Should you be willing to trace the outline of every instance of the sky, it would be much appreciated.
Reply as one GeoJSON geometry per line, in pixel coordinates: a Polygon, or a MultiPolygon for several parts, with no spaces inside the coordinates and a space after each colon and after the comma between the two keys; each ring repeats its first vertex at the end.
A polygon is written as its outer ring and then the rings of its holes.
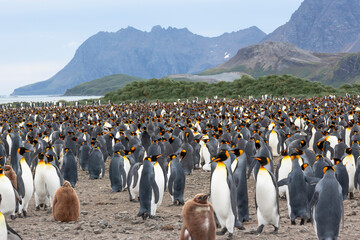
{"type": "Polygon", "coordinates": [[[115,32],[122,28],[130,26],[143,31],[150,31],[153,26],[158,25],[165,27],[187,28],[193,33],[209,37],[218,36],[226,32],[238,31],[255,25],[267,34],[289,21],[292,13],[299,7],[303,0],[74,0],[0,0],[0,89],[0,95],[9,95],[15,88],[36,82],[47,80],[63,68],[73,57],[77,48],[88,38],[100,31],[115,32]]]}

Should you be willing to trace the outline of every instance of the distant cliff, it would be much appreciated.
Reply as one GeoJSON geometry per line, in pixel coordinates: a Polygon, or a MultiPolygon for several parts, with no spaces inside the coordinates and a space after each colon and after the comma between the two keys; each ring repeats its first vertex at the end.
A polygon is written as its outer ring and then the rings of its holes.
{"type": "Polygon", "coordinates": [[[198,35],[192,33],[186,28],[182,29],[170,28],[165,29],[155,25],[150,32],[144,32],[131,27],[117,31],[119,32],[100,32],[86,40],[77,50],[72,60],[60,71],[48,80],[21,87],[14,90],[13,95],[50,94],[61,94],[79,84],[113,74],[124,74],[144,78],[158,78],[172,74],[185,73],[193,73],[200,72],[224,62],[235,54],[239,49],[261,41],[267,35],[256,27],[253,27],[235,32],[222,34],[221,36],[211,38],[198,35]]]}
{"type": "Polygon", "coordinates": [[[267,36],[263,41],[273,41],[290,43],[302,49],[317,52],[326,52],[330,53],[339,52],[355,52],[360,51],[360,1],[356,0],[304,0],[298,10],[293,13],[289,22],[281,26],[267,36]]]}

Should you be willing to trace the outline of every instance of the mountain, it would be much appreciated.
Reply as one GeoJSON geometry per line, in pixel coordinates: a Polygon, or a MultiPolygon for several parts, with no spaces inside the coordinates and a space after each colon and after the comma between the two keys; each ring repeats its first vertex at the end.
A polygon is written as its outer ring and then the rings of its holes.
{"type": "Polygon", "coordinates": [[[204,76],[215,75],[219,75],[223,73],[230,73],[234,72],[238,74],[241,73],[250,75],[255,78],[273,74],[280,75],[289,74],[297,77],[304,78],[314,81],[319,81],[325,84],[336,86],[346,83],[360,83],[360,52],[352,54],[344,53],[319,53],[302,50],[291,44],[276,42],[264,42],[266,43],[256,44],[239,50],[237,54],[226,62],[214,68],[203,71],[200,75],[204,76]]]}
{"type": "Polygon", "coordinates": [[[67,90],[81,83],[114,74],[124,74],[144,78],[158,78],[172,74],[185,73],[193,73],[200,72],[224,62],[236,53],[238,49],[259,42],[264,38],[266,34],[256,27],[252,27],[232,33],[225,33],[217,37],[205,37],[191,33],[188,29],[169,28],[165,29],[159,26],[154,26],[150,32],[141,31],[131,27],[114,32],[99,32],[85,41],[77,50],[72,60],[60,71],[48,80],[18,88],[14,90],[13,95],[23,95],[36,94],[40,95],[49,94],[62,94],[67,90]]]}
{"type": "Polygon", "coordinates": [[[290,43],[302,49],[317,52],[326,52],[330,53],[339,52],[355,52],[360,51],[360,0],[304,0],[298,10],[293,13],[289,22],[281,26],[267,36],[263,41],[273,41],[290,43]]]}
{"type": "Polygon", "coordinates": [[[134,81],[142,81],[146,80],[146,79],[134,77],[128,75],[122,74],[114,74],[116,75],[112,75],[101,78],[91,81],[80,84],[72,88],[67,90],[64,95],[67,96],[100,96],[105,95],[106,92],[112,91],[116,89],[123,88],[125,85],[134,81]]]}

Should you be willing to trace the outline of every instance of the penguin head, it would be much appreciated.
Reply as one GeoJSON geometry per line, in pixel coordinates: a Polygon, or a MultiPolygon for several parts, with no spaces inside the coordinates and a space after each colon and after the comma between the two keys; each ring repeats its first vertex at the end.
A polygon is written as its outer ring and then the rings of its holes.
{"type": "Polygon", "coordinates": [[[208,199],[210,195],[211,194],[198,194],[196,195],[195,195],[194,199],[193,197],[194,202],[201,204],[206,204],[208,203],[208,199]]]}
{"type": "Polygon", "coordinates": [[[236,157],[238,157],[242,155],[243,154],[243,150],[236,148],[230,151],[230,152],[236,155],[236,157]]]}
{"type": "Polygon", "coordinates": [[[45,156],[43,152],[41,152],[38,154],[38,158],[41,160],[44,160],[44,156],[45,156]]]}
{"type": "Polygon", "coordinates": [[[184,148],[183,150],[181,150],[180,154],[180,158],[181,160],[186,156],[187,152],[184,148]]]}
{"type": "Polygon", "coordinates": [[[162,156],[161,154],[159,155],[154,155],[146,157],[145,160],[147,160],[151,162],[156,162],[158,159],[159,158],[162,156]]]}
{"type": "Polygon", "coordinates": [[[70,149],[71,148],[64,148],[64,152],[67,153],[70,149]]]}
{"type": "Polygon", "coordinates": [[[304,163],[301,167],[302,170],[304,171],[309,165],[310,164],[304,163]]]}
{"type": "Polygon", "coordinates": [[[118,150],[117,150],[112,154],[116,155],[114,154],[121,155],[121,152],[118,150]]]}
{"type": "Polygon", "coordinates": [[[52,155],[45,155],[49,163],[53,161],[54,160],[54,156],[52,155]]]}
{"type": "Polygon", "coordinates": [[[134,153],[136,151],[136,147],[131,147],[130,149],[131,153],[134,153]]]}
{"type": "Polygon", "coordinates": [[[333,166],[325,166],[323,169],[323,173],[325,174],[328,170],[333,170],[331,171],[335,172],[335,170],[333,166]]]}
{"type": "Polygon", "coordinates": [[[270,160],[269,158],[264,156],[259,156],[261,157],[254,157],[255,160],[259,161],[260,165],[263,166],[267,165],[270,161],[270,160]]]}
{"type": "Polygon", "coordinates": [[[342,162],[342,160],[338,158],[333,158],[335,165],[340,164],[338,163],[342,162]]]}
{"type": "Polygon", "coordinates": [[[350,155],[351,153],[352,155],[352,148],[346,148],[345,151],[345,153],[350,155]]]}
{"type": "Polygon", "coordinates": [[[18,153],[22,156],[27,152],[31,152],[31,151],[23,147],[19,147],[21,148],[18,148],[18,153]]]}
{"type": "Polygon", "coordinates": [[[229,153],[226,149],[225,151],[222,151],[216,155],[216,156],[212,158],[212,162],[221,162],[227,160],[229,157],[229,153]]]}

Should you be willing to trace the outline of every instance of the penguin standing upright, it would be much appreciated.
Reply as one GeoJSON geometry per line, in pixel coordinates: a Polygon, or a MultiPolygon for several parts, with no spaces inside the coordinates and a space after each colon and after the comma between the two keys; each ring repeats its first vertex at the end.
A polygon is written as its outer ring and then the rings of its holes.
{"type": "Polygon", "coordinates": [[[266,157],[258,157],[260,158],[255,158],[261,165],[258,172],[256,176],[256,198],[255,198],[257,209],[258,229],[251,233],[261,233],[265,225],[272,225],[274,228],[274,233],[278,232],[280,216],[279,212],[278,191],[278,186],[274,176],[267,168],[263,167],[269,163],[269,159],[266,157]]]}
{"type": "Polygon", "coordinates": [[[211,174],[210,191],[211,191],[210,200],[214,208],[215,213],[220,225],[221,225],[222,229],[217,235],[224,235],[227,231],[229,232],[228,239],[232,239],[237,212],[236,210],[237,204],[236,191],[236,187],[233,181],[232,173],[230,167],[225,164],[224,161],[228,160],[230,156],[228,151],[222,151],[215,156],[212,160],[215,164],[213,165],[211,174]]]}
{"type": "Polygon", "coordinates": [[[214,216],[214,210],[212,205],[208,201],[209,195],[203,194],[197,194],[194,198],[186,202],[183,208],[182,213],[184,220],[183,225],[181,229],[181,233],[180,240],[198,239],[215,240],[216,238],[216,228],[214,216]]]}
{"type": "Polygon", "coordinates": [[[156,161],[157,156],[148,157],[144,159],[142,172],[141,175],[139,189],[140,197],[139,195],[140,201],[140,209],[137,215],[139,217],[141,216],[144,220],[148,217],[152,218],[156,217],[150,214],[155,211],[152,209],[156,207],[157,202],[158,204],[159,198],[159,188],[156,183],[155,178],[154,168],[151,161],[156,161]]]}
{"type": "Polygon", "coordinates": [[[0,195],[2,195],[3,200],[1,205],[0,206],[0,212],[6,216],[11,216],[15,217],[16,202],[15,195],[15,193],[12,184],[9,179],[5,176],[3,172],[3,167],[4,167],[1,163],[0,166],[0,195]]]}
{"type": "Polygon", "coordinates": [[[127,176],[124,167],[124,160],[121,155],[119,151],[114,152],[114,153],[110,163],[109,172],[110,183],[111,183],[112,192],[120,192],[124,190],[127,184],[127,176]]]}
{"type": "MultiPolygon", "coordinates": [[[[284,152],[285,155],[282,157],[277,165],[276,176],[277,181],[279,181],[287,178],[292,169],[292,164],[291,157],[284,152]]],[[[282,198],[285,198],[288,187],[287,185],[283,185],[278,187],[279,192],[279,196],[282,198]]]]}
{"type": "Polygon", "coordinates": [[[35,169],[34,180],[34,191],[35,189],[34,196],[35,200],[36,210],[40,210],[41,209],[39,208],[44,206],[45,209],[50,206],[49,204],[49,200],[46,188],[46,164],[44,160],[44,154],[39,152],[38,157],[38,163],[35,169]]]}
{"type": "Polygon", "coordinates": [[[62,175],[63,173],[64,180],[66,180],[70,182],[73,188],[74,187],[75,187],[78,177],[77,164],[75,156],[70,148],[65,148],[64,151],[65,153],[63,159],[63,164],[61,170],[62,175]]]}
{"type": "Polygon", "coordinates": [[[165,189],[166,189],[167,175],[165,171],[160,163],[161,156],[155,156],[157,157],[152,156],[152,161],[154,170],[156,186],[157,184],[159,191],[159,201],[155,204],[155,208],[152,208],[151,211],[151,215],[154,216],[155,216],[156,212],[156,209],[161,205],[165,189]]]}
{"type": "Polygon", "coordinates": [[[288,192],[287,196],[288,208],[289,215],[292,225],[295,225],[295,219],[300,216],[301,220],[300,226],[304,224],[306,220],[310,219],[309,212],[307,193],[307,189],[306,180],[303,172],[301,168],[299,163],[299,159],[302,159],[297,155],[292,155],[292,170],[289,174],[287,178],[282,180],[278,182],[278,187],[284,184],[288,185],[288,192]]]}
{"type": "Polygon", "coordinates": [[[34,188],[33,180],[33,176],[29,166],[28,165],[25,159],[24,154],[27,152],[32,152],[26,149],[27,148],[20,147],[18,150],[19,155],[20,153],[21,158],[20,160],[21,176],[23,180],[25,193],[22,201],[23,201],[21,205],[20,204],[19,214],[23,213],[24,217],[28,216],[27,215],[27,211],[29,202],[33,194],[34,188]]]}
{"type": "Polygon", "coordinates": [[[136,198],[139,197],[139,189],[140,181],[143,165],[143,163],[138,162],[131,166],[129,173],[127,177],[127,183],[130,201],[136,201],[136,198]]]}
{"type": "Polygon", "coordinates": [[[104,177],[105,169],[105,165],[102,152],[101,152],[100,148],[96,146],[91,150],[89,160],[88,170],[90,177],[90,179],[96,179],[104,177]]]}
{"type": "Polygon", "coordinates": [[[47,159],[46,168],[45,179],[46,177],[46,190],[50,202],[50,206],[52,206],[53,199],[56,192],[62,185],[64,180],[62,175],[60,171],[57,166],[53,164],[54,160],[54,156],[52,155],[45,155],[47,159]]]}
{"type": "Polygon", "coordinates": [[[169,162],[168,179],[168,189],[172,199],[174,205],[175,204],[180,205],[184,205],[184,201],[183,197],[185,186],[185,175],[181,164],[178,158],[175,154],[169,156],[170,160],[169,162]]]}
{"type": "Polygon", "coordinates": [[[317,184],[315,188],[315,192],[312,200],[310,206],[312,209],[313,223],[318,239],[337,239],[339,232],[340,223],[344,213],[343,202],[342,189],[335,176],[335,169],[331,166],[325,166],[323,172],[324,170],[324,176],[317,184]]]}
{"type": "Polygon", "coordinates": [[[89,144],[85,141],[83,141],[79,151],[79,164],[82,170],[87,171],[88,169],[90,153],[91,149],[89,144]]]}
{"type": "Polygon", "coordinates": [[[351,200],[354,196],[355,190],[355,184],[354,184],[356,169],[356,164],[354,155],[352,153],[352,148],[347,148],[345,151],[346,155],[343,157],[342,162],[344,166],[345,166],[348,173],[349,181],[348,189],[349,197],[351,200]]]}
{"type": "MultiPolygon", "coordinates": [[[[14,231],[8,224],[6,220],[4,215],[3,215],[1,211],[0,212],[0,239],[3,240],[11,239],[12,240],[20,240],[22,239],[19,234],[14,231]]],[[[2,200],[2,196],[0,193],[0,210],[1,208],[2,200]]]]}
{"type": "Polygon", "coordinates": [[[349,187],[349,176],[346,168],[343,164],[341,160],[342,159],[335,159],[334,157],[335,167],[334,165],[335,173],[336,177],[342,188],[343,200],[346,200],[347,198],[349,187]]]}
{"type": "Polygon", "coordinates": [[[234,165],[233,177],[237,192],[237,200],[238,220],[241,222],[248,221],[249,219],[248,193],[247,188],[246,168],[247,162],[247,158],[246,153],[242,150],[238,149],[234,149],[230,151],[235,154],[236,158],[233,162],[232,165],[232,169],[234,165]]]}

